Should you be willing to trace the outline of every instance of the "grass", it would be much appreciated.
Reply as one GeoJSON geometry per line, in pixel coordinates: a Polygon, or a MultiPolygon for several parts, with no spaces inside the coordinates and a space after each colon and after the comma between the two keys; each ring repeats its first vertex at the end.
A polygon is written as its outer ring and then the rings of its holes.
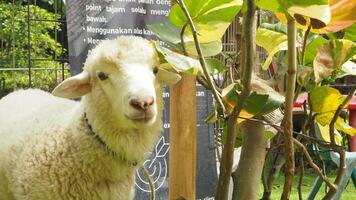
{"type": "MultiPolygon", "coordinates": [[[[283,190],[284,178],[283,174],[281,173],[279,177],[274,182],[271,196],[271,200],[279,200],[281,196],[283,190]]],[[[307,199],[306,198],[312,187],[315,179],[316,179],[317,175],[312,173],[308,173],[304,175],[302,190],[303,195],[303,199],[307,199]]],[[[356,200],[356,189],[353,184],[351,180],[350,180],[348,184],[341,197],[341,200],[356,200]]],[[[297,187],[299,179],[299,176],[295,176],[292,190],[290,199],[293,200],[298,200],[298,194],[297,187]]],[[[325,189],[325,184],[323,184],[320,189],[315,199],[317,200],[322,199],[325,189]]],[[[262,183],[259,188],[259,197],[262,197],[263,192],[263,188],[262,183]]],[[[333,175],[327,176],[332,180],[334,180],[335,176],[335,174],[331,174],[333,175]]]]}

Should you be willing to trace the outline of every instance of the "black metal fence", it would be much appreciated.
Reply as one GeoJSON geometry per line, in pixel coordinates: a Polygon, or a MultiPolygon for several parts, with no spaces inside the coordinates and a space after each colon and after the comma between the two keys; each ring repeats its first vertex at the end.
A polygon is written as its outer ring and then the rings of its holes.
{"type": "Polygon", "coordinates": [[[2,0],[0,3],[0,97],[16,89],[34,87],[46,90],[51,90],[59,82],[69,75],[69,70],[67,58],[67,44],[65,12],[65,0],[2,0]]]}

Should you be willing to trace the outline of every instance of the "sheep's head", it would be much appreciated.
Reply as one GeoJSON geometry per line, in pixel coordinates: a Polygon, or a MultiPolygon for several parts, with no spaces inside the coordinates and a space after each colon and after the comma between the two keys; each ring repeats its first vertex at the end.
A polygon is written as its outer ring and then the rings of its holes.
{"type": "Polygon", "coordinates": [[[105,41],[100,44],[88,55],[83,72],[62,82],[53,92],[54,95],[67,98],[76,98],[84,95],[91,94],[90,96],[94,98],[103,98],[104,95],[107,100],[110,108],[119,120],[130,121],[135,124],[150,124],[154,122],[157,116],[157,95],[162,96],[156,92],[165,84],[170,84],[175,83],[180,80],[180,76],[174,73],[169,72],[159,68],[158,58],[152,45],[146,40],[136,37],[120,37],[114,40],[105,41]]]}

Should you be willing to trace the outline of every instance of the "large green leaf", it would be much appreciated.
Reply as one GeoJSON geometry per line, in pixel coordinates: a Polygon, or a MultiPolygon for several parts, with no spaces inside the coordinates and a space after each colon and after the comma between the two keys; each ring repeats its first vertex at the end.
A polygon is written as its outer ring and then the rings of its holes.
{"type": "Polygon", "coordinates": [[[352,26],[348,27],[345,31],[344,39],[346,39],[356,42],[356,24],[355,22],[352,26]]]}
{"type": "Polygon", "coordinates": [[[155,48],[161,59],[160,63],[165,67],[162,68],[171,68],[175,71],[178,72],[182,72],[195,75],[203,73],[202,72],[202,71],[199,61],[195,59],[176,53],[166,48],[161,46],[156,43],[153,43],[155,48]],[[168,66],[166,65],[169,64],[168,66]]]}
{"type": "MultiPolygon", "coordinates": [[[[251,87],[253,92],[248,96],[244,104],[243,109],[240,114],[240,117],[247,119],[251,118],[254,116],[260,116],[271,112],[276,109],[280,107],[280,106],[284,101],[284,97],[277,92],[269,86],[262,80],[256,77],[252,79],[251,87]]],[[[238,95],[241,88],[240,84],[234,83],[236,84],[232,84],[223,90],[223,101],[229,113],[231,113],[235,105],[238,100],[238,95]]],[[[238,119],[238,122],[242,122],[244,120],[238,119]]]]}
{"type": "MultiPolygon", "coordinates": [[[[219,40],[215,41],[206,43],[202,43],[200,44],[203,56],[206,57],[211,57],[219,54],[222,50],[222,42],[219,40]]],[[[188,42],[185,44],[185,48],[188,54],[192,56],[198,56],[198,55],[195,44],[192,40],[192,42],[188,42]]]]}
{"type": "Polygon", "coordinates": [[[263,23],[258,27],[263,28],[273,31],[285,34],[287,34],[287,25],[284,24],[279,22],[279,23],[272,24],[268,23],[263,23]]]}
{"type": "Polygon", "coordinates": [[[306,46],[304,57],[304,64],[310,66],[312,66],[316,55],[317,55],[318,48],[322,46],[324,44],[328,42],[329,41],[323,38],[324,37],[318,36],[320,37],[316,37],[311,43],[306,46]]]}
{"type": "Polygon", "coordinates": [[[316,56],[313,63],[315,79],[318,84],[322,79],[331,75],[334,70],[341,68],[344,63],[353,57],[356,53],[356,44],[349,40],[333,40],[323,45],[319,48],[316,56]]]}
{"type": "MultiPolygon", "coordinates": [[[[181,30],[177,27],[173,25],[170,21],[167,20],[165,21],[154,24],[152,24],[148,25],[148,28],[153,32],[162,40],[171,45],[175,46],[181,42],[181,40],[180,36],[181,30]]],[[[187,42],[192,40],[187,37],[186,36],[184,40],[187,42]]]]}
{"type": "Polygon", "coordinates": [[[266,50],[268,54],[267,58],[262,66],[263,70],[267,70],[269,66],[272,61],[273,56],[278,52],[282,50],[287,50],[288,47],[287,38],[286,34],[266,29],[267,28],[258,28],[258,29],[256,33],[256,44],[262,47],[266,50]]]}
{"type": "Polygon", "coordinates": [[[322,87],[317,87],[313,89],[310,93],[310,103],[312,107],[312,111],[316,114],[316,118],[317,122],[321,124],[323,126],[329,125],[338,107],[343,101],[345,97],[342,96],[338,90],[327,86],[320,86],[322,87]]]}
{"type": "MultiPolygon", "coordinates": [[[[242,0],[186,0],[184,1],[195,24],[199,33],[198,37],[202,43],[210,42],[219,40],[224,34],[226,30],[237,14],[241,8],[242,4],[242,0]]],[[[189,22],[180,6],[177,4],[172,7],[169,17],[169,20],[177,27],[181,28],[189,22]]],[[[189,33],[191,32],[188,27],[187,32],[189,33]]]]}
{"type": "MultiPolygon", "coordinates": [[[[174,26],[170,21],[167,20],[162,22],[154,24],[148,25],[148,28],[153,32],[162,40],[168,44],[171,48],[173,48],[182,52],[183,50],[181,42],[181,36],[180,38],[181,31],[178,27],[174,26]]],[[[214,41],[206,43],[201,43],[201,47],[202,51],[204,57],[209,57],[214,56],[218,54],[222,51],[222,44],[220,40],[216,40],[218,41],[214,41]]],[[[197,56],[198,55],[196,49],[193,39],[185,34],[184,37],[185,47],[188,54],[189,55],[193,56],[197,56]]]]}

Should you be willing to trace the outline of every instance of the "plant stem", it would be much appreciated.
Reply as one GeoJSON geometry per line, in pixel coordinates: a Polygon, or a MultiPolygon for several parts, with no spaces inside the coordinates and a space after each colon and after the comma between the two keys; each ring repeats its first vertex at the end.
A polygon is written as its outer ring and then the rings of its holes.
{"type": "Polygon", "coordinates": [[[217,90],[215,85],[208,71],[206,62],[202,52],[198,37],[198,34],[196,28],[188,10],[183,0],[177,0],[178,3],[182,9],[186,16],[188,20],[190,28],[191,28],[193,36],[196,49],[198,54],[199,60],[201,65],[206,79],[210,87],[214,97],[217,102],[218,106],[225,115],[226,111],[224,104],[223,104],[221,96],[217,90]]]}
{"type": "Polygon", "coordinates": [[[150,200],[155,200],[155,187],[152,179],[149,174],[149,173],[145,167],[146,166],[142,166],[142,168],[144,175],[148,181],[150,190],[151,191],[150,196],[150,200]]]}
{"type": "Polygon", "coordinates": [[[180,35],[181,45],[182,43],[182,49],[185,56],[187,56],[188,55],[186,51],[184,37],[185,31],[187,27],[188,24],[185,24],[182,28],[180,35]]]}
{"type": "Polygon", "coordinates": [[[247,10],[244,14],[243,31],[244,37],[243,37],[246,41],[242,47],[242,51],[245,51],[244,57],[240,58],[245,62],[241,62],[245,65],[242,80],[243,89],[239,96],[234,108],[233,112],[228,117],[228,127],[227,140],[222,153],[222,161],[220,167],[220,172],[216,195],[215,200],[227,200],[228,196],[229,186],[232,170],[234,150],[235,145],[236,131],[237,124],[236,123],[238,117],[243,107],[245,101],[250,93],[251,89],[251,83],[252,71],[255,65],[255,29],[256,25],[255,16],[256,7],[253,0],[246,1],[247,6],[247,10]]]}
{"type": "Polygon", "coordinates": [[[283,192],[281,199],[285,200],[289,199],[295,171],[294,149],[293,138],[293,104],[296,79],[296,25],[295,19],[289,16],[288,19],[288,62],[287,85],[287,89],[285,106],[284,129],[284,145],[286,162],[285,165],[285,182],[283,192]]]}
{"type": "Polygon", "coordinates": [[[308,152],[305,146],[297,140],[295,139],[293,139],[293,141],[302,151],[302,152],[306,158],[308,162],[313,169],[326,184],[328,187],[336,189],[334,188],[336,188],[334,184],[331,183],[328,179],[323,173],[321,169],[314,163],[312,158],[308,152]]]}
{"type": "Polygon", "coordinates": [[[303,45],[302,48],[301,57],[301,61],[300,61],[303,66],[304,64],[304,58],[306,46],[307,40],[307,38],[309,34],[311,29],[311,25],[309,25],[304,35],[303,45]]]}
{"type": "Polygon", "coordinates": [[[304,162],[303,155],[301,155],[300,160],[300,174],[298,186],[298,192],[299,200],[302,200],[303,198],[302,189],[304,174],[304,162]]]}

